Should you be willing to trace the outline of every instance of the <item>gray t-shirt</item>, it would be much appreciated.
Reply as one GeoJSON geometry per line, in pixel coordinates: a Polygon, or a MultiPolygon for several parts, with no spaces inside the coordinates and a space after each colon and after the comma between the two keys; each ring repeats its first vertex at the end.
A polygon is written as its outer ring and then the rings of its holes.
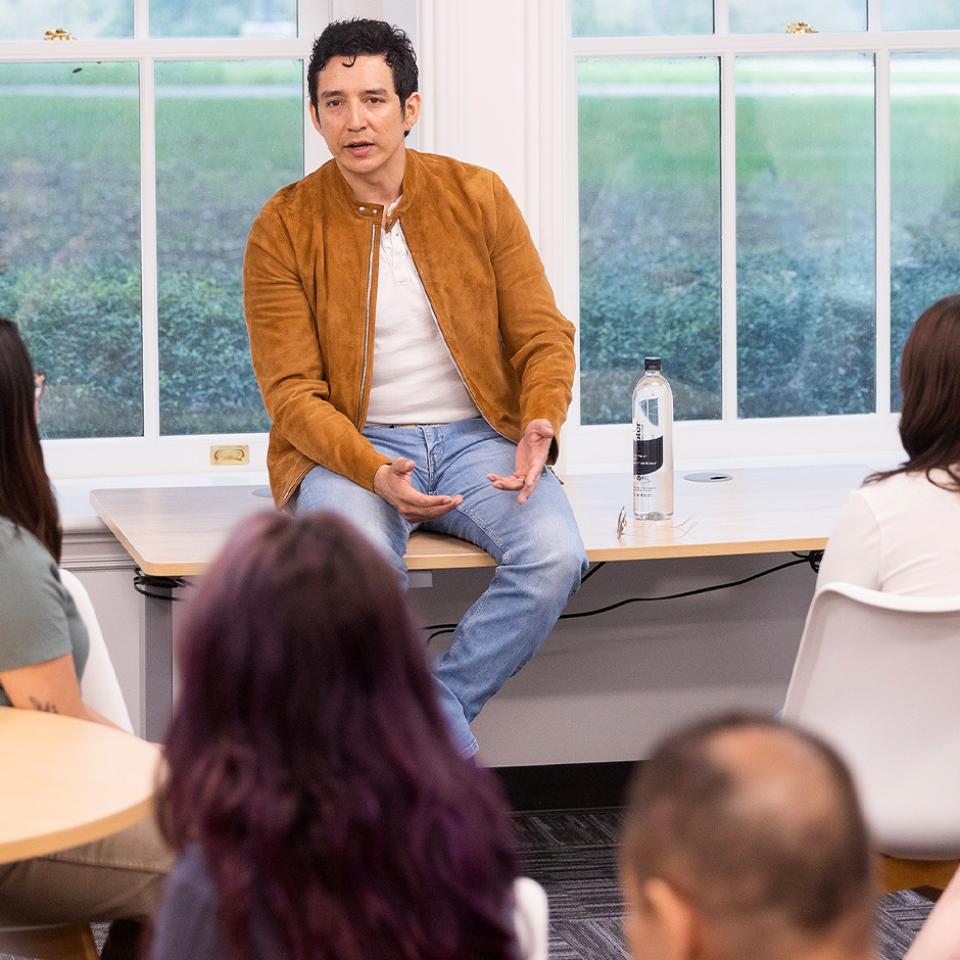
{"type": "MultiPolygon", "coordinates": [[[[57,565],[45,546],[29,532],[17,527],[8,519],[0,517],[0,672],[51,660],[66,654],[72,654],[78,680],[82,675],[89,651],[88,635],[71,595],[61,582],[57,565]]],[[[9,699],[0,685],[0,706],[10,706],[9,699]]]]}

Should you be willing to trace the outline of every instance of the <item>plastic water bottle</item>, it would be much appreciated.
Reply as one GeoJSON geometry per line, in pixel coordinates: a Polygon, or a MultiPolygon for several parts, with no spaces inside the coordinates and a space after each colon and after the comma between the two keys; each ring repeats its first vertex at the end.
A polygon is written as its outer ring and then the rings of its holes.
{"type": "Polygon", "coordinates": [[[659,520],[671,517],[673,513],[673,469],[672,450],[673,404],[672,390],[661,373],[662,362],[660,357],[646,357],[644,363],[644,373],[634,389],[632,405],[633,439],[633,512],[636,519],[659,520]]]}

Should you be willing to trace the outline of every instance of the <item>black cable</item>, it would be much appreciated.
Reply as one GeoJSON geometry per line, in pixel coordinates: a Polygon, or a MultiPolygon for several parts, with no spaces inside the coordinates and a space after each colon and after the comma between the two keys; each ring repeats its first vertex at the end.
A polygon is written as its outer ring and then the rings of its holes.
{"type": "Polygon", "coordinates": [[[581,580],[581,586],[597,572],[606,565],[606,561],[601,561],[590,568],[581,580]]]}
{"type": "Polygon", "coordinates": [[[133,579],[134,590],[142,595],[149,598],[174,602],[183,599],[172,594],[155,593],[146,588],[152,587],[172,591],[190,585],[190,581],[182,577],[145,575],[141,569],[137,566],[133,579]]]}
{"type": "MultiPolygon", "coordinates": [[[[805,554],[794,552],[795,560],[785,562],[740,579],[671,594],[651,597],[632,597],[596,609],[561,615],[560,620],[578,619],[603,614],[633,603],[673,600],[716,591],[742,585],[785,569],[805,563],[809,565],[816,573],[824,551],[811,551],[805,554]]],[[[452,632],[456,629],[457,624],[435,624],[422,629],[435,631],[427,638],[428,645],[435,637],[452,632]]],[[[604,564],[600,563],[586,574],[581,582],[585,581],[604,564]]]]}
{"type": "Polygon", "coordinates": [[[804,559],[810,564],[811,568],[815,573],[819,573],[820,565],[824,554],[824,550],[814,550],[805,553],[794,551],[793,556],[804,559]]]}
{"type": "Polygon", "coordinates": [[[745,584],[784,569],[808,562],[806,557],[785,562],[741,579],[666,595],[651,597],[638,597],[628,598],[609,605],[591,610],[562,615],[560,619],[575,619],[602,614],[633,603],[672,600],[711,592],[745,584]]]}

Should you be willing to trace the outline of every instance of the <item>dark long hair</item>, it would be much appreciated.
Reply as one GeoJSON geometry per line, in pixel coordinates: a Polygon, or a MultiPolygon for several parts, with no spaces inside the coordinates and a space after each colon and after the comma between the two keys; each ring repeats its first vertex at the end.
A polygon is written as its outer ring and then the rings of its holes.
{"type": "Polygon", "coordinates": [[[264,512],[243,523],[204,579],[178,643],[183,687],[167,742],[169,776],[159,798],[161,827],[175,849],[199,842],[220,896],[220,931],[237,957],[256,957],[250,933],[250,914],[261,917],[290,960],[458,960],[516,958],[510,908],[516,869],[513,832],[506,806],[493,776],[459,755],[448,736],[422,642],[412,624],[394,574],[382,557],[344,521],[325,513],[302,518],[264,512]]]}
{"type": "Polygon", "coordinates": [[[61,555],[62,535],[57,507],[46,471],[35,414],[34,373],[29,355],[16,325],[10,320],[0,317],[0,515],[10,520],[19,528],[27,530],[43,543],[58,563],[61,555]]]}
{"type": "Polygon", "coordinates": [[[930,481],[946,489],[960,491],[960,295],[951,295],[938,301],[924,311],[916,322],[905,343],[900,366],[900,381],[903,398],[899,432],[908,459],[896,469],[871,474],[865,482],[872,483],[900,473],[923,471],[930,481]],[[930,475],[934,469],[944,470],[950,479],[942,483],[930,475]]]}

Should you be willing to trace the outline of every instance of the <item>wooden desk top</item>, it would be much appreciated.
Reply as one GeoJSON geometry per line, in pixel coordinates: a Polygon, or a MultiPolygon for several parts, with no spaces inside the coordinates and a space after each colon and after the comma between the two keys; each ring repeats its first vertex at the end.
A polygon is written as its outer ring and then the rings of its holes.
{"type": "Polygon", "coordinates": [[[160,755],[157,746],[101,724],[31,710],[0,707],[0,768],[3,772],[4,788],[0,793],[0,862],[7,862],[59,851],[100,838],[138,822],[152,812],[156,772],[160,755]]]}
{"type": "MultiPolygon", "coordinates": [[[[767,553],[822,549],[848,495],[869,472],[867,466],[847,465],[796,466],[730,469],[731,481],[701,484],[676,476],[676,508],[673,520],[655,523],[632,521],[630,476],[623,474],[569,475],[564,484],[591,561],[603,561],[767,553]],[[616,527],[621,505],[631,517],[622,537],[618,541],[616,527]]],[[[219,550],[232,527],[245,515],[274,507],[270,498],[254,495],[260,488],[247,486],[98,489],[91,493],[91,504],[145,574],[160,576],[188,576],[201,573],[219,550]]],[[[405,560],[410,570],[491,566],[494,561],[478,547],[441,535],[417,532],[411,538],[405,560]]]]}

